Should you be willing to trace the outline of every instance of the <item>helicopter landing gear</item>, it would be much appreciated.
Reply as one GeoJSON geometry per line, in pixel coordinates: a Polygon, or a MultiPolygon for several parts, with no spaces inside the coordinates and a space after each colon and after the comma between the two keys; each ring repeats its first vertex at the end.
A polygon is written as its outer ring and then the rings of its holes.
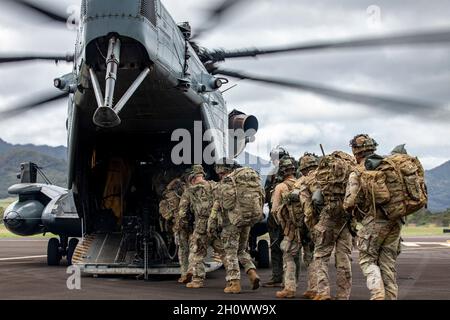
{"type": "Polygon", "coordinates": [[[69,242],[67,252],[67,259],[68,265],[72,265],[72,258],[75,250],[79,242],[80,241],[76,238],[71,238],[69,242]]]}
{"type": "Polygon", "coordinates": [[[48,243],[47,252],[47,262],[49,266],[57,266],[59,265],[62,258],[62,254],[60,248],[60,241],[56,238],[51,238],[48,243]]]}
{"type": "Polygon", "coordinates": [[[47,250],[47,262],[49,266],[56,266],[60,265],[60,263],[63,257],[66,257],[69,266],[72,262],[72,257],[78,243],[78,239],[73,238],[68,241],[68,236],[60,236],[60,239],[55,238],[51,238],[48,243],[47,250]]]}

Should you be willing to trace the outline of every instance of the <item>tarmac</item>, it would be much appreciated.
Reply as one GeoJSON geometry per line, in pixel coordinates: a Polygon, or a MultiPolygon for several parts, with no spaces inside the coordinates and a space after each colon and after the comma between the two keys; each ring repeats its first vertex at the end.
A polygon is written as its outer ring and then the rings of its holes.
{"type": "MultiPolygon", "coordinates": [[[[105,277],[81,276],[81,289],[68,289],[67,281],[71,274],[67,274],[67,266],[49,267],[46,263],[46,252],[47,240],[35,239],[0,239],[0,299],[77,300],[123,300],[127,299],[140,300],[231,300],[239,299],[252,300],[274,300],[277,288],[261,288],[255,291],[250,290],[248,281],[243,274],[243,292],[239,295],[227,295],[223,293],[225,273],[223,269],[208,274],[205,289],[188,289],[176,282],[176,278],[172,276],[157,276],[148,281],[138,280],[133,277],[105,277]]],[[[398,261],[399,300],[450,300],[450,235],[448,236],[406,238],[398,261]]],[[[365,280],[358,264],[357,252],[353,252],[353,277],[352,300],[368,300],[369,294],[365,280]]],[[[298,291],[299,295],[305,290],[305,271],[303,267],[301,274],[298,291]]],[[[270,269],[257,270],[264,282],[270,279],[270,269]]],[[[335,278],[334,265],[330,262],[330,275],[333,283],[335,278]]]]}

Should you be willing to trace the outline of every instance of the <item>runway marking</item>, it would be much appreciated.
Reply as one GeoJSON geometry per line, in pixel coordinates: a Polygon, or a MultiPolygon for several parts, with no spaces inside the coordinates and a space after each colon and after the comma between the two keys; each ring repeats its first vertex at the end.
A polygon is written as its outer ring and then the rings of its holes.
{"type": "Polygon", "coordinates": [[[402,242],[403,245],[407,247],[418,247],[430,245],[435,246],[439,246],[450,247],[450,243],[448,242],[402,242]]]}
{"type": "Polygon", "coordinates": [[[45,255],[39,255],[37,256],[26,256],[20,257],[4,258],[0,258],[0,261],[12,261],[21,260],[34,259],[48,257],[45,255]]]}
{"type": "Polygon", "coordinates": [[[407,247],[420,247],[419,245],[413,242],[402,242],[403,245],[407,247]]]}
{"type": "Polygon", "coordinates": [[[49,240],[44,240],[36,239],[38,240],[24,239],[0,239],[0,242],[46,242],[49,240]]]}

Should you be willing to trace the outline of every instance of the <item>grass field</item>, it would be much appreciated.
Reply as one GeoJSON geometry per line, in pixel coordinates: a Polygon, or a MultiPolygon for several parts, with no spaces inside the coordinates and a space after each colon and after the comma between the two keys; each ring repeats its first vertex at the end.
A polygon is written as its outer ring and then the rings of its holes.
{"type": "Polygon", "coordinates": [[[16,200],[15,198],[8,198],[6,199],[0,199],[0,207],[4,208],[5,210],[7,206],[16,200]]]}
{"type": "Polygon", "coordinates": [[[443,231],[444,227],[439,227],[432,225],[428,226],[405,226],[402,231],[402,236],[440,236],[444,235],[443,231]]]}
{"type": "MultiPolygon", "coordinates": [[[[434,225],[428,226],[406,226],[403,228],[402,235],[405,236],[435,236],[444,235],[443,231],[444,227],[438,227],[434,225]]],[[[0,221],[0,238],[13,238],[18,236],[12,234],[4,228],[0,221]]],[[[12,198],[9,198],[7,199],[0,199],[0,207],[5,208],[16,199],[12,198]]],[[[51,237],[54,235],[48,234],[45,238],[51,237]]],[[[45,236],[39,235],[33,237],[43,237],[45,236]]]]}

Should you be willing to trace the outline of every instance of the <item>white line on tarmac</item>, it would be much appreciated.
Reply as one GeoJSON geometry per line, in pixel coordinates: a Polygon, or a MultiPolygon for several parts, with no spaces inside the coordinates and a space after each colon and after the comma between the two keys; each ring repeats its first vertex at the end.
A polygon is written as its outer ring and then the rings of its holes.
{"type": "Polygon", "coordinates": [[[407,247],[417,247],[431,245],[435,246],[438,245],[446,247],[450,247],[450,243],[440,242],[402,242],[403,245],[407,247]]]}
{"type": "Polygon", "coordinates": [[[0,242],[46,242],[49,240],[43,240],[39,239],[35,240],[27,239],[0,239],[0,242]]]}
{"type": "Polygon", "coordinates": [[[419,247],[419,245],[413,242],[402,242],[402,246],[403,245],[407,247],[419,247]]]}
{"type": "Polygon", "coordinates": [[[12,261],[19,260],[34,259],[48,257],[45,255],[39,255],[37,256],[28,256],[20,257],[4,258],[0,258],[0,261],[12,261]]]}

